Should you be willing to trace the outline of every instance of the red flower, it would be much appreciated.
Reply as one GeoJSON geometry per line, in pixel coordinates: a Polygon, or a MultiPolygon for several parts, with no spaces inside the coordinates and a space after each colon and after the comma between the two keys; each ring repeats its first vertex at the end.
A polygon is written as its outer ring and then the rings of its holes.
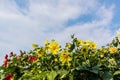
{"type": "Polygon", "coordinates": [[[7,80],[12,80],[13,74],[10,74],[6,75],[4,79],[7,80]]]}
{"type": "Polygon", "coordinates": [[[5,59],[8,59],[8,55],[6,53],[5,59]]]}
{"type": "Polygon", "coordinates": [[[6,67],[7,66],[7,62],[4,62],[3,66],[6,67]]]}
{"type": "Polygon", "coordinates": [[[8,59],[8,55],[6,53],[6,56],[4,58],[4,62],[3,66],[6,67],[7,65],[8,59]]]}
{"type": "Polygon", "coordinates": [[[13,56],[13,52],[11,52],[10,55],[11,58],[13,56]]]}
{"type": "Polygon", "coordinates": [[[34,56],[29,56],[28,61],[29,62],[36,62],[37,58],[34,56]]]}

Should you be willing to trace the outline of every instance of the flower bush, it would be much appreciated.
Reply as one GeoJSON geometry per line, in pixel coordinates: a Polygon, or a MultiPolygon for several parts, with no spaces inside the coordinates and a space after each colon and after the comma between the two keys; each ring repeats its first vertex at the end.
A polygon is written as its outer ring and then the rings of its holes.
{"type": "Polygon", "coordinates": [[[119,41],[119,37],[117,37],[110,43],[106,46],[102,46],[101,48],[97,48],[97,44],[95,42],[87,41],[89,40],[84,41],[80,39],[74,37],[74,35],[71,35],[71,42],[67,43],[66,44],[64,48],[63,48],[59,45],[57,41],[53,40],[49,42],[47,39],[44,46],[39,46],[36,44],[32,44],[33,49],[28,52],[22,51],[21,50],[19,54],[16,54],[12,52],[4,57],[4,62],[2,66],[0,66],[0,80],[120,80],[120,56],[119,41]]]}

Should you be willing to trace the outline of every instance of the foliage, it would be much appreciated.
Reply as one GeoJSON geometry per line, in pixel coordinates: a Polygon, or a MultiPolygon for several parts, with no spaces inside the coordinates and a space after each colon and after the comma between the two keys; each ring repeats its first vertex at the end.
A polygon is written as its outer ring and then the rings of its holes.
{"type": "Polygon", "coordinates": [[[111,43],[106,46],[102,46],[101,48],[97,48],[97,44],[93,42],[89,41],[84,41],[80,39],[74,37],[74,35],[71,35],[72,40],[70,43],[66,43],[65,47],[63,48],[54,40],[53,40],[49,42],[48,39],[45,43],[45,46],[41,46],[41,47],[36,44],[32,44],[33,49],[28,52],[22,51],[18,55],[12,52],[8,55],[6,53],[5,59],[4,57],[4,62],[2,66],[0,66],[0,79],[3,80],[120,80],[120,49],[118,48],[119,42],[118,37],[115,38],[111,43]]]}

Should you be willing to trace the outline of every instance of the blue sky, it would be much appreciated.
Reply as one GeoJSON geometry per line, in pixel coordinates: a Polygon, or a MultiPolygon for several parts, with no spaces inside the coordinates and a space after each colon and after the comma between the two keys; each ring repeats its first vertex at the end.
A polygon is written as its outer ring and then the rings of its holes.
{"type": "Polygon", "coordinates": [[[105,45],[109,42],[116,36],[116,32],[120,27],[120,4],[119,6],[120,0],[0,0],[0,60],[1,58],[0,65],[1,63],[2,65],[5,54],[9,54],[12,50],[15,53],[19,54],[19,50],[23,50],[28,51],[31,49],[31,45],[32,43],[36,43],[40,45],[43,45],[45,40],[48,39],[48,40],[55,39],[61,44],[64,45],[65,43],[70,41],[70,36],[71,34],[75,34],[75,36],[84,40],[88,40],[95,41],[98,45],[99,46],[105,45]]]}

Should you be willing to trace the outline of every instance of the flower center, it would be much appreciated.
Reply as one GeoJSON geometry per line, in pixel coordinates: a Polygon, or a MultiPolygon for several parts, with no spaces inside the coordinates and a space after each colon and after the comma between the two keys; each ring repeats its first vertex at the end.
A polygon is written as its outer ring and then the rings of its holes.
{"type": "Polygon", "coordinates": [[[52,50],[55,50],[56,48],[56,46],[54,46],[53,45],[52,50]]]}

